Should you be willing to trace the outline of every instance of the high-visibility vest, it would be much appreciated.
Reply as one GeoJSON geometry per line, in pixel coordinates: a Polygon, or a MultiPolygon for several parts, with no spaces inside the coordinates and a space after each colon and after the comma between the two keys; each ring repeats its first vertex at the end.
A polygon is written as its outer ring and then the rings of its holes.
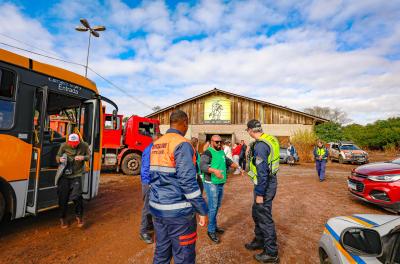
{"type": "MultiPolygon", "coordinates": [[[[180,135],[176,133],[168,133],[163,136],[154,142],[153,146],[151,150],[150,163],[150,170],[155,171],[171,173],[170,172],[176,173],[176,167],[174,155],[174,151],[178,145],[184,142],[188,142],[190,145],[190,141],[180,135]]],[[[194,153],[192,158],[194,166],[196,164],[196,152],[193,148],[194,153]]]]}
{"type": "MultiPolygon", "coordinates": [[[[268,163],[270,171],[271,176],[272,175],[277,173],[279,169],[280,149],[279,143],[276,137],[272,136],[273,135],[262,134],[260,138],[256,140],[255,144],[254,145],[258,142],[263,142],[267,144],[269,146],[270,150],[270,154],[268,157],[268,163]]],[[[254,157],[254,147],[253,148],[250,155],[251,155],[248,175],[256,186],[257,183],[257,174],[256,161],[256,157],[254,157]]]]}
{"type": "MultiPolygon", "coordinates": [[[[317,147],[317,155],[320,156],[324,156],[326,153],[326,148],[324,147],[321,148],[317,147]]],[[[327,157],[322,158],[325,159],[327,159],[327,157]]]]}

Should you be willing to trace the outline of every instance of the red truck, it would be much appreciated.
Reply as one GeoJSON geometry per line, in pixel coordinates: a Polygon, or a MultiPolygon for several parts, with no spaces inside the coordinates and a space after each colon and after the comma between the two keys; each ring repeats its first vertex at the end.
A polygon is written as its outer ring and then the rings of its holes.
{"type": "Polygon", "coordinates": [[[155,133],[159,133],[159,121],[154,119],[145,118],[134,115],[127,120],[124,129],[122,124],[123,116],[119,115],[105,114],[103,122],[104,125],[102,145],[103,150],[102,159],[102,169],[109,169],[116,170],[118,173],[120,168],[125,175],[136,175],[140,174],[141,160],[141,155],[144,150],[152,141],[152,137],[155,133]]]}

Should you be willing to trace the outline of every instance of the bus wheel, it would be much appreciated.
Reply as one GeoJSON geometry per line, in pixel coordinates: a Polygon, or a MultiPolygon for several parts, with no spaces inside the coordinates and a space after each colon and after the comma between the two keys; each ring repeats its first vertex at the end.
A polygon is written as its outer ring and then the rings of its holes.
{"type": "Polygon", "coordinates": [[[124,174],[129,175],[136,175],[140,174],[141,162],[141,156],[135,153],[130,153],[125,156],[122,161],[121,168],[124,174]]]}
{"type": "Polygon", "coordinates": [[[2,192],[0,192],[0,223],[1,223],[5,214],[6,206],[6,204],[4,196],[2,192]]]}

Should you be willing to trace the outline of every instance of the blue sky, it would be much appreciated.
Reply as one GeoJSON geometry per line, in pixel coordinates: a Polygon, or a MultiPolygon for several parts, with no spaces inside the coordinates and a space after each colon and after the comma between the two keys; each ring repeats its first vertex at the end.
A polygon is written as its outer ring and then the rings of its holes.
{"type": "MultiPolygon", "coordinates": [[[[347,112],[353,121],[363,124],[377,120],[400,115],[400,108],[396,105],[400,98],[400,1],[382,1],[374,0],[352,1],[333,0],[327,1],[298,0],[270,1],[266,0],[226,1],[209,0],[199,1],[132,1],[110,0],[94,1],[62,0],[56,1],[0,0],[0,41],[9,44],[84,64],[86,56],[87,35],[73,30],[83,16],[93,25],[104,25],[108,28],[97,40],[93,38],[89,66],[127,92],[129,97],[100,79],[91,72],[88,76],[96,82],[102,94],[116,101],[124,114],[149,114],[152,106],[166,106],[207,91],[214,87],[300,110],[317,105],[322,106],[337,107],[347,112]]],[[[67,68],[81,74],[85,73],[82,67],[66,64],[29,54],[32,58],[67,68]]],[[[9,47],[1,45],[5,49],[29,55],[9,47]]]]}

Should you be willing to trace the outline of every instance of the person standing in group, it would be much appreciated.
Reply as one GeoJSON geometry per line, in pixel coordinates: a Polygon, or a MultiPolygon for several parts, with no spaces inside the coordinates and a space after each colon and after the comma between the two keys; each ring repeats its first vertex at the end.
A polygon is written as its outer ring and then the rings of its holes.
{"type": "Polygon", "coordinates": [[[220,241],[216,233],[223,234],[224,230],[217,225],[217,214],[222,202],[224,185],[227,179],[227,168],[240,168],[238,164],[233,162],[232,160],[226,157],[224,152],[222,149],[222,138],[218,135],[213,135],[211,139],[211,146],[201,155],[201,169],[204,174],[204,187],[206,192],[208,205],[209,209],[208,218],[209,221],[207,234],[212,241],[216,243],[220,241]]]}
{"type": "Polygon", "coordinates": [[[200,155],[198,151],[198,138],[194,137],[191,138],[191,143],[194,149],[196,157],[196,168],[197,174],[196,179],[202,194],[203,194],[203,190],[204,188],[203,184],[202,173],[200,167],[200,155]]]}
{"type": "Polygon", "coordinates": [[[288,164],[291,166],[293,166],[296,160],[295,159],[296,151],[295,147],[290,143],[292,142],[288,142],[287,154],[288,156],[288,164]]]}
{"type": "Polygon", "coordinates": [[[325,179],[325,173],[326,165],[328,157],[328,151],[326,147],[324,146],[322,141],[320,140],[318,140],[313,152],[316,164],[316,168],[320,182],[324,181],[325,179]]]}
{"type": "Polygon", "coordinates": [[[153,239],[149,233],[154,229],[152,218],[149,208],[149,203],[150,181],[150,154],[153,143],[155,141],[163,135],[159,134],[155,134],[152,139],[154,141],[150,145],[146,147],[142,154],[141,174],[142,192],[142,196],[143,204],[141,221],[140,228],[140,237],[145,243],[149,244],[153,244],[153,239]]]}
{"type": "Polygon", "coordinates": [[[255,139],[255,143],[251,145],[249,170],[248,174],[254,183],[254,202],[252,208],[252,215],[255,225],[254,231],[255,235],[254,239],[249,243],[245,244],[246,249],[251,250],[255,250],[262,249],[262,252],[254,256],[257,261],[263,263],[279,263],[277,240],[275,225],[272,216],[272,202],[276,194],[277,188],[277,174],[279,167],[279,161],[280,149],[278,140],[274,136],[263,133],[261,124],[258,120],[252,119],[247,124],[247,131],[251,137],[255,139]]]}
{"type": "Polygon", "coordinates": [[[68,136],[68,140],[66,143],[62,143],[56,156],[56,161],[59,163],[64,163],[65,167],[61,174],[56,176],[57,191],[59,202],[61,228],[68,228],[68,223],[66,218],[68,209],[68,203],[70,199],[73,201],[75,208],[75,214],[78,227],[84,227],[83,214],[82,181],[85,171],[85,161],[89,161],[90,157],[90,150],[88,144],[80,140],[79,134],[73,133],[68,136]]]}
{"type": "MultiPolygon", "coordinates": [[[[235,144],[232,150],[233,160],[236,164],[239,164],[239,159],[241,151],[241,147],[242,147],[239,143],[235,143],[235,144]]],[[[237,168],[234,172],[235,175],[239,174],[240,172],[239,168],[238,170],[237,168]]]]}
{"type": "Polygon", "coordinates": [[[241,140],[241,150],[239,156],[239,164],[243,170],[246,170],[246,158],[247,146],[244,140],[241,140]]]}
{"type": "Polygon", "coordinates": [[[207,205],[203,198],[199,187],[196,181],[196,158],[194,149],[188,140],[184,138],[188,128],[188,117],[186,113],[180,110],[174,110],[170,116],[170,126],[165,135],[155,141],[151,150],[150,163],[150,197],[149,201],[150,211],[153,217],[156,240],[156,244],[153,262],[154,264],[165,263],[170,263],[172,256],[175,264],[179,264],[183,263],[188,264],[195,263],[196,256],[195,247],[197,236],[197,232],[196,211],[199,215],[199,225],[204,226],[206,222],[206,216],[208,212],[207,205]]]}

